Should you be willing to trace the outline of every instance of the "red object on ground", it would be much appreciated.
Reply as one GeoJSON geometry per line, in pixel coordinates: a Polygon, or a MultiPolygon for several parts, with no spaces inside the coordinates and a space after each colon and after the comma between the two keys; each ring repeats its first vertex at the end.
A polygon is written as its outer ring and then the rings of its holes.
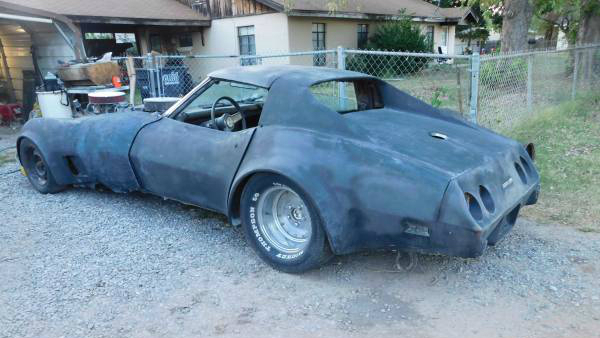
{"type": "Polygon", "coordinates": [[[10,122],[16,120],[17,116],[21,114],[21,110],[22,108],[20,104],[0,104],[0,115],[2,122],[10,122]]]}
{"type": "Polygon", "coordinates": [[[120,77],[118,76],[113,76],[112,79],[112,83],[115,88],[120,88],[122,87],[122,83],[120,77]]]}

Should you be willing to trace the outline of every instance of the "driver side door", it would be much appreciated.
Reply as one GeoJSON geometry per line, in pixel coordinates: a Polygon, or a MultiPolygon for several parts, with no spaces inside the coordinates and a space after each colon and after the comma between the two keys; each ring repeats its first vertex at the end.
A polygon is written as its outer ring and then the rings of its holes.
{"type": "MultiPolygon", "coordinates": [[[[144,127],[137,136],[130,152],[130,158],[140,184],[144,190],[163,197],[198,206],[223,213],[227,213],[227,202],[230,185],[255,131],[255,128],[232,132],[222,131],[184,122],[171,118],[164,117],[158,121],[144,127]]],[[[180,106],[182,111],[188,106],[197,104],[198,100],[193,97],[180,106]]]]}

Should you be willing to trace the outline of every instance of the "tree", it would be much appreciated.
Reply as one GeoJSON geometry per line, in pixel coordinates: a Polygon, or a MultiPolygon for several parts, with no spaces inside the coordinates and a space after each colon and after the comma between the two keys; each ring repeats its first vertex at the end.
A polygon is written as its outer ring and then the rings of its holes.
{"type": "Polygon", "coordinates": [[[600,1],[596,0],[581,0],[581,15],[579,24],[579,28],[577,36],[577,44],[587,44],[600,42],[600,1]]]}
{"type": "Polygon", "coordinates": [[[528,49],[528,37],[529,29],[533,15],[534,8],[530,0],[504,0],[502,12],[503,17],[502,30],[502,51],[504,52],[523,51],[528,49]]]}
{"type": "Polygon", "coordinates": [[[539,31],[543,32],[546,41],[553,41],[557,39],[559,30],[564,33],[568,41],[569,45],[575,44],[576,40],[580,16],[581,0],[536,0],[533,26],[539,31]]]}

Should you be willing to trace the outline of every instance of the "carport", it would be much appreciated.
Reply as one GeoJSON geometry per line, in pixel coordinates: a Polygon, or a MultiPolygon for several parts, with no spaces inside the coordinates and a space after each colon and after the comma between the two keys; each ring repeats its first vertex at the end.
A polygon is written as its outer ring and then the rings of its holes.
{"type": "Polygon", "coordinates": [[[35,87],[40,84],[42,76],[48,72],[56,72],[60,63],[76,59],[86,59],[80,32],[77,27],[67,18],[56,14],[33,9],[0,0],[0,68],[1,72],[0,83],[0,102],[9,103],[20,103],[26,111],[30,111],[34,101],[35,87]]]}

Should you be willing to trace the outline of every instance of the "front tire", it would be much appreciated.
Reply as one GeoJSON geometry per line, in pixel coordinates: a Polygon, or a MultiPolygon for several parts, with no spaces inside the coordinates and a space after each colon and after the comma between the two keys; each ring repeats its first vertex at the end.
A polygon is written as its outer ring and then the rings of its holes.
{"type": "Polygon", "coordinates": [[[66,187],[57,184],[44,156],[36,145],[28,139],[23,139],[20,144],[19,149],[19,156],[23,167],[27,175],[28,180],[37,191],[44,194],[61,192],[66,187]]]}
{"type": "Polygon", "coordinates": [[[252,177],[244,188],[241,199],[241,213],[242,223],[247,241],[262,259],[277,270],[289,273],[301,273],[318,267],[326,262],[332,255],[316,208],[308,197],[296,184],[281,176],[269,174],[259,174],[252,177]]]}

